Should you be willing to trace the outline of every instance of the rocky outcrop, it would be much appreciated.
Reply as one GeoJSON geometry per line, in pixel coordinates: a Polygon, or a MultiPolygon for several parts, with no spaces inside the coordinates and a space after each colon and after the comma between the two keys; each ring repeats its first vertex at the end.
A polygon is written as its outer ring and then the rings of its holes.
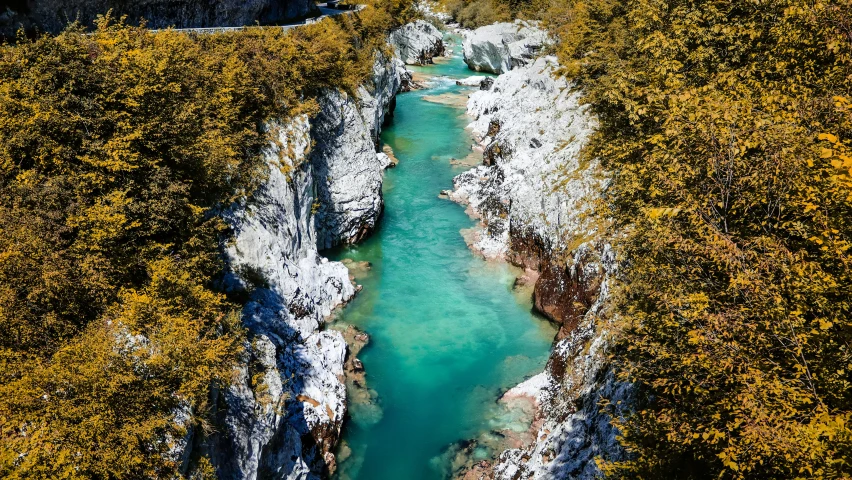
{"type": "Polygon", "coordinates": [[[402,27],[392,32],[389,38],[389,42],[394,49],[397,56],[407,65],[423,65],[432,63],[433,58],[444,54],[443,34],[429,22],[418,20],[402,27]]]}
{"type": "Polygon", "coordinates": [[[585,254],[587,249],[581,249],[568,266],[561,262],[555,262],[545,261],[540,263],[540,273],[534,287],[534,305],[537,310],[561,325],[557,340],[561,339],[564,335],[574,330],[599,296],[601,272],[600,267],[594,259],[587,262],[580,253],[585,254]]]}
{"type": "Polygon", "coordinates": [[[234,238],[224,247],[228,270],[224,283],[226,290],[245,298],[242,322],[250,335],[232,384],[214,393],[211,403],[215,423],[212,433],[193,435],[191,451],[183,452],[185,458],[210,457],[221,479],[318,479],[326,476],[336,468],[334,452],[347,409],[344,377],[348,346],[340,332],[321,328],[332,311],[357,293],[346,266],[323,258],[317,250],[337,240],[355,241],[364,229],[373,227],[381,210],[381,182],[383,165],[376,150],[376,137],[401,82],[400,62],[378,56],[372,80],[353,97],[329,91],[320,100],[321,113],[311,121],[303,115],[285,124],[268,126],[277,138],[265,153],[269,173],[259,189],[221,214],[234,231],[234,238]]]}
{"type": "Polygon", "coordinates": [[[314,169],[317,193],[315,218],[318,248],[325,249],[341,244],[357,243],[371,233],[376,226],[383,209],[382,186],[383,169],[391,164],[385,153],[377,152],[379,132],[386,118],[392,114],[395,95],[401,88],[407,73],[397,59],[380,57],[374,65],[372,81],[358,90],[356,98],[339,91],[328,91],[320,102],[321,109],[312,126],[312,136],[316,144],[309,157],[314,169]]]}
{"type": "Polygon", "coordinates": [[[595,161],[582,162],[579,153],[595,126],[595,121],[580,102],[580,96],[564,78],[555,78],[551,75],[556,67],[555,59],[547,56],[528,66],[497,77],[490,89],[472,92],[468,102],[468,114],[476,119],[470,126],[483,152],[485,164],[463,173],[454,179],[453,200],[468,204],[481,217],[483,228],[476,237],[473,248],[488,257],[508,259],[520,265],[535,268],[551,254],[566,249],[567,243],[595,233],[593,227],[582,223],[580,213],[588,209],[589,202],[602,187],[595,161]]]}
{"type": "Polygon", "coordinates": [[[463,53],[466,64],[473,70],[499,74],[531,62],[539,51],[549,42],[547,33],[537,27],[535,23],[521,20],[517,20],[513,23],[498,23],[482,27],[467,33],[463,42],[463,53]]]}
{"type": "Polygon", "coordinates": [[[324,259],[317,252],[313,213],[314,170],[306,155],[311,142],[309,121],[304,116],[285,125],[271,127],[278,131],[278,140],[267,152],[269,171],[267,180],[251,197],[234,206],[223,215],[234,231],[234,239],[225,248],[230,270],[226,283],[229,290],[246,292],[248,299],[243,310],[243,323],[249,333],[249,343],[233,384],[217,393],[213,403],[219,424],[215,434],[197,447],[213,460],[220,478],[317,478],[334,465],[332,451],[346,411],[345,390],[342,379],[346,346],[339,332],[320,331],[320,327],[333,308],[350,299],[356,293],[344,265],[324,259]]]}
{"type": "Polygon", "coordinates": [[[115,18],[126,15],[132,24],[141,18],[145,19],[149,28],[164,28],[170,26],[179,28],[192,27],[237,26],[250,25],[256,22],[269,23],[304,17],[315,9],[314,3],[306,0],[148,0],[135,1],[105,0],[14,0],[3,4],[5,11],[0,12],[0,36],[14,38],[15,32],[21,25],[29,29],[34,28],[53,33],[60,32],[70,21],[79,20],[84,26],[91,26],[97,15],[104,14],[111,10],[115,18]]]}
{"type": "Polygon", "coordinates": [[[472,249],[489,258],[504,259],[538,274],[527,273],[519,282],[535,278],[535,307],[561,326],[545,371],[511,391],[513,396],[526,395],[537,405],[534,441],[525,446],[509,448],[486,467],[481,462],[467,470],[478,478],[512,479],[591,479],[600,474],[594,457],[617,458],[623,454],[608,416],[600,411],[599,399],[629,400],[631,387],[616,380],[607,365],[609,279],[618,266],[602,229],[587,212],[604,187],[607,178],[595,159],[584,158],[580,152],[597,124],[580,100],[580,93],[564,78],[552,75],[558,66],[554,58],[544,57],[502,75],[469,96],[468,113],[476,119],[470,126],[483,153],[483,164],[456,177],[450,199],[469,205],[469,211],[482,222],[470,241],[472,249]]]}

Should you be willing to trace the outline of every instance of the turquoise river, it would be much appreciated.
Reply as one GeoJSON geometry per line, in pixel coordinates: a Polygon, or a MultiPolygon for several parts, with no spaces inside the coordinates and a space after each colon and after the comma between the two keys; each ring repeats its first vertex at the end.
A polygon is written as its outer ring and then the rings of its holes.
{"type": "Polygon", "coordinates": [[[451,188],[453,176],[470,167],[453,166],[449,160],[465,158],[470,153],[471,137],[464,127],[471,121],[459,99],[473,89],[455,85],[455,79],[471,76],[456,48],[454,57],[431,66],[411,68],[419,75],[430,76],[427,88],[398,95],[394,118],[382,134],[382,141],[391,147],[401,163],[386,173],[384,192],[386,206],[381,225],[376,233],[360,245],[331,253],[334,259],[371,262],[373,269],[355,279],[365,288],[341,313],[337,321],[354,325],[370,334],[370,344],[359,354],[367,373],[367,383],[378,395],[377,405],[352,404],[343,439],[345,452],[338,473],[338,479],[385,480],[446,478],[451,469],[445,453],[451,444],[493,430],[511,428],[512,415],[495,402],[500,393],[543,368],[555,330],[550,324],[533,314],[529,292],[520,295],[511,288],[517,272],[506,264],[479,259],[468,249],[460,232],[475,225],[462,207],[438,196],[440,190],[451,188]]]}

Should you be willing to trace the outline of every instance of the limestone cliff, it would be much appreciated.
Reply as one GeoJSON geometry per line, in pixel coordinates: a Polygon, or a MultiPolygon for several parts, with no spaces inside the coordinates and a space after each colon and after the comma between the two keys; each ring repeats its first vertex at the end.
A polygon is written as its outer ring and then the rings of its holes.
{"type": "Polygon", "coordinates": [[[226,289],[246,297],[242,321],[249,333],[245,354],[229,387],[213,394],[214,426],[213,432],[190,439],[184,456],[188,463],[200,453],[210,456],[220,478],[310,479],[323,477],[335,468],[334,450],[347,408],[343,377],[347,346],[340,332],[321,329],[332,310],[351,299],[356,291],[343,264],[324,259],[317,250],[340,241],[354,241],[374,226],[381,209],[382,155],[376,152],[376,139],[384,117],[388,114],[405,72],[398,60],[377,56],[373,77],[353,98],[332,90],[320,98],[321,113],[312,119],[302,116],[285,123],[268,125],[277,138],[266,151],[268,174],[263,185],[251,196],[230,207],[222,214],[235,233],[224,249],[230,270],[225,281],[226,289]]]}
{"type": "Polygon", "coordinates": [[[252,25],[256,22],[267,23],[284,21],[305,16],[314,9],[314,2],[306,0],[142,0],[135,1],[119,0],[8,0],[0,4],[0,36],[14,38],[15,32],[22,24],[27,29],[37,28],[42,31],[55,33],[61,30],[71,21],[78,20],[87,26],[91,25],[96,16],[111,11],[117,17],[127,14],[129,22],[136,23],[141,18],[145,19],[149,28],[232,26],[252,25]]]}
{"type": "Polygon", "coordinates": [[[602,395],[618,400],[629,397],[630,387],[615,381],[607,366],[609,277],[618,268],[602,228],[587,213],[606,185],[606,175],[594,159],[584,159],[579,153],[597,124],[580,100],[580,94],[566,79],[552,75],[558,66],[553,57],[544,57],[499,76],[493,84],[471,94],[467,111],[476,120],[470,125],[483,153],[484,164],[456,177],[450,198],[469,205],[470,211],[481,220],[481,226],[471,240],[471,248],[489,258],[502,258],[527,269],[535,279],[535,307],[561,326],[545,371],[505,395],[509,397],[527,396],[536,403],[535,442],[523,448],[506,450],[493,463],[464,472],[471,478],[528,479],[576,478],[591,479],[599,473],[593,458],[597,455],[613,458],[622,454],[607,416],[600,413],[598,402],[602,395]]]}
{"type": "Polygon", "coordinates": [[[358,243],[375,229],[383,208],[382,187],[382,173],[387,164],[383,154],[377,155],[378,136],[386,117],[392,113],[395,95],[410,77],[398,58],[387,59],[382,56],[374,65],[372,82],[358,89],[356,98],[337,91],[329,91],[321,98],[321,110],[312,124],[312,137],[316,144],[309,157],[314,169],[317,192],[315,221],[318,248],[325,249],[341,244],[358,243]]]}

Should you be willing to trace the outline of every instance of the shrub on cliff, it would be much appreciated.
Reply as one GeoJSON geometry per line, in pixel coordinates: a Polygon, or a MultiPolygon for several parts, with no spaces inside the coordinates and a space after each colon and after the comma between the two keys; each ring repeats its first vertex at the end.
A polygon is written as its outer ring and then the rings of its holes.
{"type": "Polygon", "coordinates": [[[455,21],[465,28],[473,29],[499,22],[503,22],[510,21],[514,18],[508,4],[499,0],[442,0],[441,6],[455,21]]]}
{"type": "Polygon", "coordinates": [[[557,51],[567,74],[577,79],[599,118],[600,127],[587,154],[598,156],[613,177],[599,215],[613,219],[621,262],[614,306],[623,327],[613,362],[624,378],[637,383],[643,395],[632,416],[616,420],[632,458],[606,467],[609,476],[631,478],[843,478],[852,475],[852,260],[849,255],[852,238],[852,36],[852,4],[847,0],[819,3],[804,1],[569,0],[550,9],[550,26],[562,39],[557,51]]]}
{"type": "MultiPolygon", "coordinates": [[[[198,37],[166,30],[156,33],[103,19],[91,35],[73,27],[61,34],[0,46],[0,474],[4,478],[159,478],[175,476],[180,465],[180,444],[189,428],[204,433],[209,387],[228,382],[243,340],[238,306],[213,288],[222,267],[219,247],[229,234],[215,212],[239,196],[250,195],[265,171],[261,151],[268,142],[265,121],[316,111],[316,94],[326,87],[353,90],[371,73],[374,56],[394,18],[381,6],[368,8],[355,19],[345,16],[286,32],[274,27],[198,37]]],[[[404,10],[404,2],[392,2],[394,8],[404,10]]]]}

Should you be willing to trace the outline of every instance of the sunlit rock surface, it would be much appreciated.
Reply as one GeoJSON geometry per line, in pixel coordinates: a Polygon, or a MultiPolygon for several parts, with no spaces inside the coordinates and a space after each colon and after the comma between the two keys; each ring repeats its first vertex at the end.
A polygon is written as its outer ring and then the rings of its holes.
{"type": "Polygon", "coordinates": [[[336,245],[356,243],[363,239],[375,229],[383,208],[382,187],[383,170],[389,165],[386,155],[377,151],[378,137],[382,125],[394,106],[394,97],[401,88],[407,73],[398,60],[381,57],[375,63],[371,83],[358,89],[357,99],[338,91],[328,91],[321,101],[321,110],[313,122],[312,135],[316,143],[309,157],[314,169],[317,192],[315,221],[318,235],[317,245],[321,249],[330,248],[336,245]]]}
{"type": "Polygon", "coordinates": [[[548,34],[537,27],[536,23],[519,20],[512,23],[498,23],[482,27],[467,33],[463,42],[464,59],[468,66],[474,70],[500,74],[531,62],[544,45],[548,43],[548,34]]]}
{"type": "Polygon", "coordinates": [[[532,426],[535,440],[524,446],[507,449],[491,464],[479,463],[468,468],[460,478],[531,479],[591,479],[600,474],[594,457],[619,458],[623,453],[616,440],[617,433],[598,404],[601,396],[629,404],[631,387],[616,381],[607,364],[609,279],[618,267],[602,227],[587,213],[606,185],[606,176],[595,159],[583,158],[580,153],[597,124],[570,81],[552,74],[558,66],[554,57],[544,57],[505,73],[469,96],[468,113],[476,119],[470,126],[478,141],[475,148],[483,152],[483,164],[457,176],[449,198],[469,206],[469,212],[481,220],[481,227],[470,241],[473,249],[486,257],[504,259],[538,273],[535,282],[536,309],[562,325],[545,371],[503,395],[509,398],[527,397],[538,409],[532,426]]]}
{"type": "Polygon", "coordinates": [[[432,63],[433,58],[444,54],[443,33],[430,23],[422,20],[417,21],[407,24],[391,33],[389,42],[394,49],[396,54],[405,64],[414,65],[422,65],[432,63]]]}
{"type": "Polygon", "coordinates": [[[514,256],[515,263],[536,269],[542,256],[555,249],[569,236],[574,237],[584,232],[578,213],[588,208],[588,201],[601,189],[596,162],[584,164],[578,154],[596,125],[586,106],[580,105],[580,94],[563,78],[553,78],[551,74],[556,66],[554,58],[548,57],[495,78],[490,89],[472,92],[468,104],[468,112],[475,120],[470,126],[482,150],[485,164],[461,174],[454,179],[455,191],[450,195],[454,200],[468,204],[482,219],[484,226],[472,247],[488,257],[499,258],[514,256]]]}
{"type": "Polygon", "coordinates": [[[355,291],[342,264],[327,261],[317,253],[312,209],[314,173],[305,155],[310,142],[310,125],[304,116],[287,125],[278,127],[280,141],[267,152],[269,171],[267,181],[250,199],[234,207],[224,216],[234,230],[235,239],[226,246],[226,256],[232,271],[227,282],[230,289],[247,291],[250,297],[243,310],[243,323],[249,332],[249,343],[233,384],[218,393],[216,418],[221,419],[221,425],[209,444],[200,447],[209,451],[221,478],[317,478],[333,464],[332,450],[345,414],[345,389],[341,379],[346,346],[340,333],[318,330],[333,308],[351,298],[355,291]]]}

